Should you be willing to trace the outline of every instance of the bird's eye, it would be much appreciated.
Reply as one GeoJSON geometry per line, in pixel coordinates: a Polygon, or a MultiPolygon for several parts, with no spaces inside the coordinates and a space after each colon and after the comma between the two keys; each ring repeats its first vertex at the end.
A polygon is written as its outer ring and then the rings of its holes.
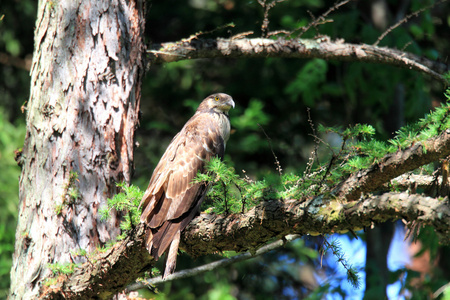
{"type": "Polygon", "coordinates": [[[219,97],[217,96],[215,96],[214,100],[217,101],[219,101],[219,97]]]}

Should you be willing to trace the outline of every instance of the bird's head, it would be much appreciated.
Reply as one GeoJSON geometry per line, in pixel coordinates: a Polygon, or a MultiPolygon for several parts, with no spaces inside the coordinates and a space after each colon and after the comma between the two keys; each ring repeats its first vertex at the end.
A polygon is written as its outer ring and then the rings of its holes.
{"type": "Polygon", "coordinates": [[[227,94],[223,93],[217,93],[209,96],[203,100],[199,107],[197,111],[213,110],[214,111],[219,113],[223,113],[227,114],[230,109],[235,107],[235,104],[231,96],[227,94]]]}

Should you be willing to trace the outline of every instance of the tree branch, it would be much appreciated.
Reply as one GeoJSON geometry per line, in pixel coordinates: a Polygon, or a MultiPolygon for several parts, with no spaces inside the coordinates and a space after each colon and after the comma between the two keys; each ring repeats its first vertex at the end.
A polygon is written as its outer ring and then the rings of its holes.
{"type": "MultiPolygon", "coordinates": [[[[391,184],[397,188],[401,188],[402,190],[406,190],[411,188],[415,189],[420,188],[429,188],[437,178],[437,184],[442,184],[442,176],[435,177],[430,175],[420,175],[409,173],[398,176],[390,181],[391,184]]],[[[428,194],[427,192],[427,196],[431,196],[428,194]]]]}
{"type": "Polygon", "coordinates": [[[292,241],[300,237],[299,235],[289,235],[281,239],[266,245],[260,248],[254,253],[250,252],[246,252],[232,257],[223,259],[194,268],[177,272],[168,276],[164,279],[160,276],[153,278],[148,279],[137,282],[127,287],[125,291],[126,293],[144,288],[150,285],[160,284],[159,283],[172,281],[184,278],[192,277],[200,274],[220,268],[228,266],[235,263],[253,258],[284,246],[288,242],[292,241]]]}
{"type": "MultiPolygon", "coordinates": [[[[410,223],[418,221],[422,224],[432,226],[439,235],[442,243],[450,243],[450,202],[448,198],[442,200],[417,194],[399,193],[387,193],[378,196],[372,195],[365,197],[361,196],[381,188],[383,184],[403,173],[444,157],[450,155],[450,129],[435,138],[416,144],[409,148],[387,156],[374,166],[351,176],[337,188],[334,195],[321,195],[307,199],[279,200],[269,200],[261,199],[258,205],[245,214],[218,215],[202,214],[193,220],[182,236],[181,247],[192,256],[197,256],[216,253],[223,251],[254,252],[274,238],[282,238],[290,234],[313,235],[339,233],[371,226],[376,222],[403,219],[410,223]],[[356,199],[358,201],[346,201],[345,199],[356,199]]],[[[143,242],[145,233],[144,224],[139,224],[129,235],[126,240],[118,243],[109,250],[76,269],[75,273],[66,277],[62,275],[54,285],[44,288],[42,298],[53,299],[62,297],[75,299],[98,298],[108,298],[120,291],[151,267],[154,263],[146,250],[143,242]]]]}
{"type": "Polygon", "coordinates": [[[343,0],[345,1],[337,2],[324,13],[320,16],[317,19],[313,17],[313,21],[308,24],[307,26],[301,27],[296,30],[292,31],[291,34],[292,34],[301,29],[299,36],[300,37],[312,27],[316,27],[320,22],[324,22],[326,17],[332,12],[339,9],[342,6],[348,3],[353,0],[343,0]]]}
{"type": "Polygon", "coordinates": [[[407,21],[413,17],[416,17],[421,13],[436,6],[437,5],[441,4],[449,0],[440,0],[428,6],[422,8],[406,16],[395,24],[389,27],[384,33],[379,36],[377,40],[373,45],[376,46],[393,30],[402,24],[407,22],[407,21]]]}
{"type": "Polygon", "coordinates": [[[348,200],[356,200],[364,193],[368,193],[376,191],[384,184],[388,182],[392,179],[400,175],[413,170],[419,167],[450,155],[450,130],[446,130],[436,137],[423,142],[417,142],[412,146],[404,150],[391,154],[385,156],[379,163],[374,165],[368,169],[355,173],[337,187],[334,192],[339,197],[344,197],[348,200]]]}
{"type": "Polygon", "coordinates": [[[249,39],[245,38],[235,39],[202,39],[195,37],[172,43],[153,44],[148,52],[150,56],[150,63],[160,63],[171,62],[189,59],[210,58],[235,58],[239,57],[258,58],[276,57],[293,58],[321,58],[327,60],[354,61],[383,64],[412,69],[426,74],[446,85],[447,81],[442,74],[450,70],[448,65],[394,49],[364,44],[356,44],[346,43],[342,40],[332,41],[328,38],[314,39],[288,39],[278,38],[277,40],[260,38],[249,39]]]}
{"type": "Polygon", "coordinates": [[[106,251],[92,258],[81,266],[75,269],[74,273],[66,276],[61,274],[54,285],[42,286],[40,299],[108,299],[124,289],[129,283],[134,281],[153,265],[154,262],[145,247],[145,229],[143,224],[139,224],[124,241],[119,242],[106,251]]]}
{"type": "Polygon", "coordinates": [[[386,193],[380,196],[372,196],[356,202],[342,203],[338,200],[324,202],[323,195],[304,202],[296,200],[285,201],[271,200],[263,202],[246,214],[227,216],[220,216],[202,215],[194,220],[188,227],[183,235],[182,246],[190,255],[197,256],[228,250],[240,252],[249,249],[256,249],[273,237],[280,237],[288,234],[313,235],[337,233],[345,232],[351,229],[356,231],[364,227],[369,227],[375,222],[384,222],[390,220],[404,219],[409,222],[419,220],[425,225],[432,225],[440,235],[442,242],[449,243],[450,223],[450,210],[448,198],[441,200],[416,194],[412,195],[405,193],[386,193]]]}
{"type": "MultiPolygon", "coordinates": [[[[193,220],[182,236],[182,247],[190,255],[197,256],[226,251],[254,251],[275,237],[281,238],[290,234],[311,235],[338,233],[369,227],[375,222],[403,219],[409,222],[418,221],[425,225],[432,225],[441,238],[441,242],[450,244],[450,203],[448,198],[441,200],[416,194],[412,195],[405,193],[386,193],[380,196],[371,196],[363,200],[343,203],[338,200],[324,201],[324,197],[320,196],[307,201],[290,200],[286,201],[272,200],[265,200],[246,214],[222,215],[202,214],[193,220]]],[[[66,298],[75,299],[97,298],[105,299],[124,289],[128,283],[132,282],[153,264],[142,242],[144,235],[144,224],[140,224],[125,241],[120,242],[108,251],[95,259],[95,263],[85,263],[70,276],[59,278],[56,284],[47,288],[42,299],[52,299],[66,298]]]]}

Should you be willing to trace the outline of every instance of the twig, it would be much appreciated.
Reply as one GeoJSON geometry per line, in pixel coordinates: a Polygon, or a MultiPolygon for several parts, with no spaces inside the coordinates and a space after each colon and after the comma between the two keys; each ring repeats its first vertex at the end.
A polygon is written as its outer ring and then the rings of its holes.
{"type": "Polygon", "coordinates": [[[290,31],[284,30],[275,30],[277,31],[272,31],[267,33],[267,37],[276,36],[274,35],[283,34],[284,36],[288,36],[292,33],[290,31]]]}
{"type": "Polygon", "coordinates": [[[228,258],[222,259],[218,261],[203,265],[192,269],[180,271],[170,275],[165,278],[167,279],[162,279],[162,276],[143,280],[139,282],[129,285],[125,291],[126,293],[164,282],[168,282],[184,278],[192,277],[206,272],[214,270],[218,268],[225,267],[238,262],[250,259],[276,249],[284,246],[286,242],[290,242],[300,237],[300,235],[292,234],[293,235],[288,235],[282,239],[264,246],[260,248],[255,252],[248,252],[228,258]]]}
{"type": "Polygon", "coordinates": [[[335,10],[353,0],[344,0],[344,1],[337,3],[335,3],[335,5],[327,10],[327,11],[316,19],[311,22],[306,26],[305,27],[301,27],[291,32],[291,34],[301,29],[302,29],[298,37],[300,37],[313,26],[316,27],[318,24],[319,26],[321,22],[325,22],[325,17],[335,10]]]}
{"type": "Polygon", "coordinates": [[[405,51],[406,49],[407,48],[414,42],[410,41],[406,43],[401,49],[401,51],[405,51]]]}
{"type": "Polygon", "coordinates": [[[224,196],[225,210],[225,214],[228,215],[229,213],[228,207],[227,196],[227,185],[226,187],[225,182],[222,181],[222,185],[224,192],[224,196]]]}
{"type": "MultiPolygon", "coordinates": [[[[337,159],[342,156],[343,151],[344,152],[347,139],[348,138],[344,137],[342,143],[340,150],[339,151],[336,155],[332,149],[332,156],[329,162],[324,175],[323,175],[322,179],[319,183],[316,189],[315,195],[319,195],[317,194],[320,193],[321,187],[322,189],[323,184],[330,173],[334,163],[336,159],[337,159]]],[[[348,159],[349,158],[345,158],[344,160],[348,159]]]]}
{"type": "Polygon", "coordinates": [[[324,239],[324,243],[326,247],[327,248],[323,251],[326,251],[330,248],[333,254],[337,259],[337,262],[341,264],[346,270],[347,275],[347,279],[351,285],[355,288],[359,288],[360,284],[360,277],[356,272],[356,271],[348,262],[344,255],[344,254],[341,253],[339,244],[335,241],[331,243],[328,242],[327,239],[324,239]]]}
{"type": "Polygon", "coordinates": [[[196,39],[201,35],[209,34],[222,29],[229,27],[234,27],[236,26],[232,23],[228,23],[220,26],[216,28],[205,32],[201,31],[198,32],[186,39],[184,39],[180,42],[189,42],[193,40],[194,39],[196,39]]]}
{"type": "Polygon", "coordinates": [[[270,137],[267,134],[263,128],[260,124],[257,124],[263,132],[265,135],[272,153],[274,157],[275,161],[275,163],[277,166],[276,170],[279,172],[280,178],[282,175],[282,170],[281,165],[275,153],[274,153],[270,137]]]}
{"type": "Polygon", "coordinates": [[[412,242],[416,242],[419,234],[420,232],[421,227],[423,227],[423,224],[420,222],[416,220],[414,220],[410,222],[405,222],[408,226],[407,232],[405,234],[404,241],[408,240],[409,238],[411,241],[412,242]]]}
{"type": "Polygon", "coordinates": [[[316,19],[312,12],[308,10],[307,12],[310,16],[313,21],[314,22],[310,23],[314,25],[311,25],[315,28],[316,32],[316,37],[318,37],[320,36],[318,28],[318,25],[322,25],[327,23],[331,23],[334,21],[332,20],[325,20],[327,19],[320,20],[316,19]]]}
{"type": "Polygon", "coordinates": [[[337,156],[333,154],[330,160],[323,176],[321,180],[318,184],[315,192],[313,194],[317,196],[319,194],[325,180],[329,174],[333,165],[334,162],[338,156],[337,156]]]}
{"type": "Polygon", "coordinates": [[[433,293],[433,299],[435,299],[439,297],[441,293],[442,294],[445,291],[450,288],[450,282],[442,286],[437,290],[433,293]]]}
{"type": "Polygon", "coordinates": [[[240,33],[235,35],[230,38],[230,40],[241,39],[253,34],[255,33],[252,31],[248,31],[246,32],[240,33]]]}
{"type": "Polygon", "coordinates": [[[320,143],[320,138],[317,136],[314,124],[311,117],[311,111],[309,107],[307,108],[308,122],[312,131],[312,134],[314,138],[314,142],[315,142],[313,154],[311,158],[310,159],[311,163],[308,162],[307,168],[308,172],[308,174],[311,172],[312,166],[315,160],[317,160],[318,164],[320,164],[317,151],[318,151],[318,147],[320,143]]]}
{"type": "Polygon", "coordinates": [[[266,37],[268,36],[267,34],[269,22],[268,16],[269,14],[269,10],[274,7],[277,3],[283,2],[285,0],[273,0],[271,3],[267,4],[267,0],[258,0],[258,3],[263,7],[264,11],[264,15],[263,22],[261,27],[262,37],[266,37]]]}
{"type": "Polygon", "coordinates": [[[377,40],[373,45],[373,46],[377,46],[384,38],[387,35],[393,30],[398,27],[402,24],[407,22],[407,21],[413,17],[416,17],[421,13],[426,10],[433,8],[433,7],[449,0],[442,0],[437,2],[436,2],[431,5],[428,6],[420,9],[406,16],[395,24],[389,27],[383,34],[379,36],[377,40]]]}

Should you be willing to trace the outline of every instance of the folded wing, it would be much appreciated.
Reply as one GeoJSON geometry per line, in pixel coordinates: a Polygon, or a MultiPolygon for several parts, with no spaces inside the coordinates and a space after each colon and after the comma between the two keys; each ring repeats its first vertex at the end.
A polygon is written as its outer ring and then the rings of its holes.
{"type": "Polygon", "coordinates": [[[143,209],[141,219],[151,229],[147,231],[146,247],[156,260],[170,247],[164,276],[172,273],[175,267],[176,257],[181,232],[196,215],[207,190],[206,184],[200,183],[192,183],[198,172],[203,172],[205,164],[213,156],[223,157],[225,145],[219,126],[213,115],[206,113],[200,113],[194,115],[186,124],[180,132],[174,137],[154,171],[151,179],[140,205],[143,209]]]}

